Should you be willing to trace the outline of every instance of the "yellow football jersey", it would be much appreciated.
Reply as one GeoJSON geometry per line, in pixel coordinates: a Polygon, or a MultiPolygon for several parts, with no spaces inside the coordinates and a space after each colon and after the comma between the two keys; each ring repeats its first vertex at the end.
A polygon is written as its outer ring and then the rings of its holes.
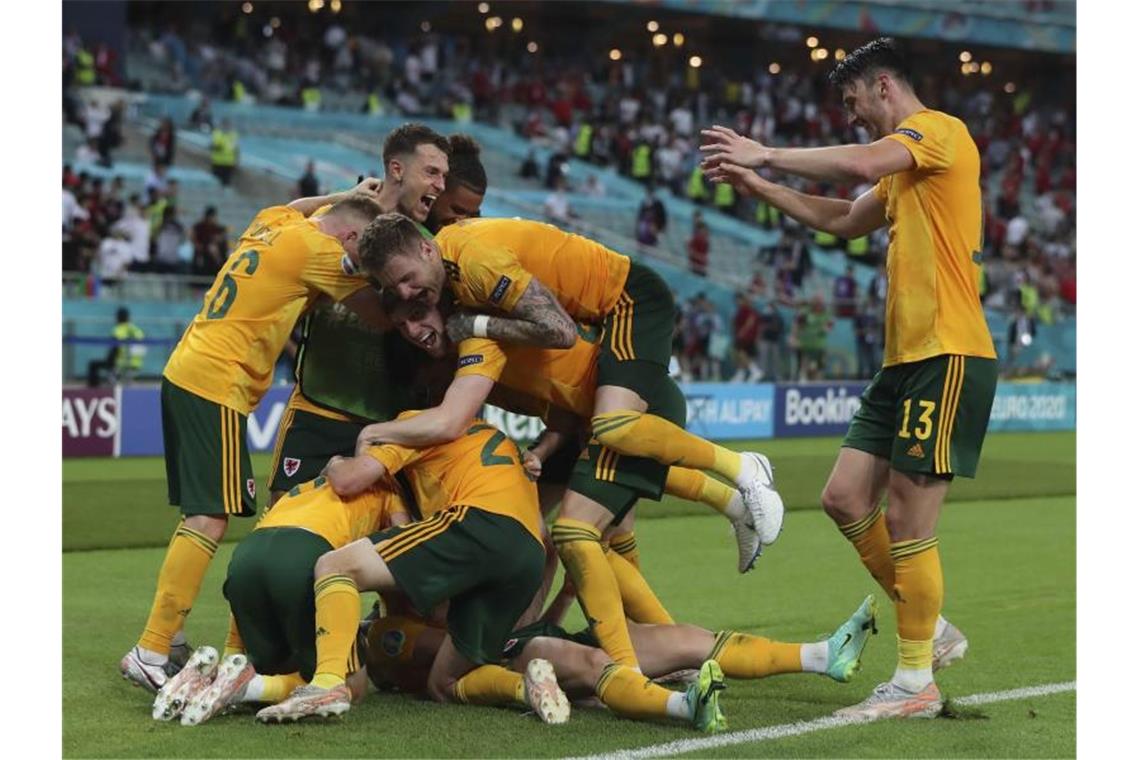
{"type": "MultiPolygon", "coordinates": [[[[495,428],[477,418],[466,432],[454,441],[417,449],[388,444],[370,447],[367,453],[381,463],[390,475],[404,469],[423,518],[454,505],[466,505],[509,517],[522,524],[542,544],[542,530],[536,485],[529,480],[520,464],[520,453],[516,444],[495,428]]],[[[420,412],[404,412],[399,420],[420,412]]]]}
{"type": "Polygon", "coordinates": [[[458,301],[465,306],[511,312],[534,276],[551,291],[573,318],[588,322],[599,322],[615,305],[623,290],[630,268],[630,259],[594,241],[541,222],[513,219],[469,219],[446,226],[434,237],[440,248],[451,287],[458,301]]]}
{"type": "Polygon", "coordinates": [[[257,404],[272,380],[274,366],[300,314],[321,294],[340,300],[368,285],[367,275],[355,272],[337,238],[322,233],[312,220],[287,207],[271,207],[260,212],[244,233],[205,296],[203,308],[187,328],[165,367],[164,376],[178,387],[247,415],[257,404]]]}
{"type": "Polygon", "coordinates": [[[942,112],[925,109],[905,119],[888,138],[905,146],[915,159],[916,168],[882,178],[873,190],[885,206],[890,235],[887,263],[888,289],[886,304],[884,366],[917,361],[945,353],[991,358],[997,357],[981,306],[978,287],[983,230],[979,153],[963,121],[942,112]]]}
{"type": "Polygon", "coordinates": [[[574,346],[566,350],[545,349],[482,338],[470,338],[459,343],[456,377],[475,375],[487,377],[507,388],[541,400],[587,419],[592,415],[596,390],[598,346],[579,337],[574,346]]]}
{"type": "Polygon", "coordinates": [[[326,408],[318,405],[309,400],[300,392],[299,387],[295,385],[287,403],[286,412],[302,411],[334,421],[352,422],[356,421],[352,417],[326,408]]]}
{"type": "Polygon", "coordinates": [[[295,486],[261,517],[255,529],[274,527],[292,527],[303,528],[324,538],[336,549],[392,525],[397,516],[403,516],[403,523],[408,520],[408,512],[399,495],[381,483],[351,498],[341,499],[323,477],[295,486]]]}

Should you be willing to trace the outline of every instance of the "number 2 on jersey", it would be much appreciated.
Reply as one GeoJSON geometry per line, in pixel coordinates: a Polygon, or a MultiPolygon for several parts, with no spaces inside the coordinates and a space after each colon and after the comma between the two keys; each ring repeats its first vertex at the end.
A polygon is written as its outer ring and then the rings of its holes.
{"type": "Polygon", "coordinates": [[[229,268],[213,298],[208,304],[205,315],[207,319],[223,319],[232,306],[237,294],[237,284],[231,274],[235,271],[244,263],[246,275],[253,275],[259,264],[259,253],[255,251],[246,251],[239,256],[229,268]]]}
{"type": "MultiPolygon", "coordinates": [[[[496,430],[483,447],[481,451],[481,464],[485,466],[508,465],[517,462],[509,456],[498,455],[494,452],[506,438],[505,434],[496,430]]],[[[485,424],[471,426],[466,433],[471,434],[484,430],[495,430],[492,426],[485,424]]],[[[512,439],[511,443],[521,462],[521,454],[517,444],[512,439]]]]}

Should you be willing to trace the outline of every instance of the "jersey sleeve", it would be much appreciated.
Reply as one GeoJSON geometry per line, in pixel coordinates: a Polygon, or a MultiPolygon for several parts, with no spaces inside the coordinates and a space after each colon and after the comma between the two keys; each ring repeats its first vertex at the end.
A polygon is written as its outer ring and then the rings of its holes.
{"type": "Polygon", "coordinates": [[[512,312],[533,277],[521,264],[516,256],[509,250],[499,246],[490,245],[478,240],[468,240],[459,263],[461,282],[474,300],[468,306],[500,309],[507,313],[512,312]]]}
{"type": "Polygon", "coordinates": [[[471,338],[460,342],[458,350],[458,360],[455,378],[473,375],[486,377],[497,381],[502,374],[506,363],[505,353],[495,341],[483,338],[471,338]]]}
{"type": "Polygon", "coordinates": [[[950,166],[954,158],[954,144],[949,131],[949,120],[931,112],[920,112],[906,119],[886,138],[900,143],[911,153],[919,170],[931,172],[942,172],[950,166]]]}
{"type": "Polygon", "coordinates": [[[385,444],[377,446],[371,446],[366,451],[366,455],[371,457],[383,465],[389,475],[393,475],[418,458],[423,450],[414,449],[392,444],[385,444]]]}
{"type": "Polygon", "coordinates": [[[369,285],[367,278],[363,274],[350,273],[350,264],[346,259],[347,255],[339,246],[331,244],[324,236],[302,231],[300,235],[304,241],[309,252],[302,273],[301,278],[304,284],[338,301],[369,285]]]}

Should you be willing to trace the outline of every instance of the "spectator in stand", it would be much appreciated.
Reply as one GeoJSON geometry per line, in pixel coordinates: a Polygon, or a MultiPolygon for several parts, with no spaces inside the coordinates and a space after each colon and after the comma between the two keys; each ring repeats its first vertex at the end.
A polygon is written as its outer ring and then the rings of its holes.
{"type": "Polygon", "coordinates": [[[92,266],[92,270],[104,286],[110,286],[117,285],[126,274],[130,265],[133,261],[133,252],[128,233],[121,229],[115,229],[100,242],[92,266]]]}
{"type": "Polygon", "coordinates": [[[1011,372],[1016,364],[1020,354],[1032,344],[1036,336],[1037,328],[1035,318],[1024,308],[1018,305],[1014,317],[1009,323],[1007,339],[1008,354],[1006,362],[1007,366],[1007,372],[1011,372]]]}
{"type": "MultiPolygon", "coordinates": [[[[191,228],[191,241],[193,245],[193,258],[191,268],[193,274],[201,276],[215,276],[227,257],[227,229],[217,222],[217,212],[215,207],[210,206],[205,209],[202,218],[191,228]]],[[[298,197],[313,197],[311,195],[298,197]]]]}
{"type": "Polygon", "coordinates": [[[222,186],[228,188],[239,163],[239,138],[238,133],[232,126],[228,119],[223,119],[219,128],[214,130],[211,137],[211,147],[210,156],[212,172],[218,179],[222,186]]]}
{"type": "Polygon", "coordinates": [[[759,346],[759,363],[763,376],[775,381],[783,378],[785,330],[784,320],[774,302],[769,300],[761,316],[761,326],[759,346]]]}
{"type": "Polygon", "coordinates": [[[116,341],[110,347],[105,359],[91,361],[88,365],[87,381],[88,387],[99,387],[102,373],[113,371],[113,379],[117,382],[128,379],[141,368],[143,358],[146,352],[145,345],[127,341],[140,341],[145,338],[143,331],[131,322],[128,309],[121,307],[116,310],[116,324],[112,331],[112,338],[116,341]]]}
{"type": "Polygon", "coordinates": [[[682,370],[687,379],[703,380],[703,372],[708,355],[708,343],[709,335],[705,330],[704,309],[705,297],[703,292],[698,294],[689,301],[683,315],[683,331],[685,338],[685,348],[682,358],[682,370]]]}
{"type": "Polygon", "coordinates": [[[534,149],[530,149],[519,170],[519,177],[525,179],[539,179],[539,168],[534,149]]]}
{"type": "Polygon", "coordinates": [[[98,163],[100,157],[96,138],[89,138],[84,142],[79,144],[76,149],[75,158],[76,163],[81,164],[93,164],[98,163]]]}
{"type": "Polygon", "coordinates": [[[705,299],[703,306],[703,312],[699,321],[699,328],[705,335],[706,348],[702,378],[707,381],[716,382],[721,381],[721,369],[724,362],[728,358],[731,341],[725,329],[725,322],[711,300],[705,299]]]}
{"type": "Polygon", "coordinates": [[[856,379],[871,379],[881,366],[881,353],[883,342],[883,326],[880,304],[869,296],[864,301],[854,320],[855,343],[857,363],[856,379]]]}
{"type": "Polygon", "coordinates": [[[802,305],[794,323],[790,343],[796,350],[797,377],[799,381],[817,380],[822,378],[825,369],[827,336],[834,323],[827,313],[825,301],[822,294],[817,293],[811,297],[810,303],[802,305]]]}
{"type": "Polygon", "coordinates": [[[320,195],[319,188],[319,182],[315,172],[315,163],[313,159],[309,159],[306,165],[305,173],[299,179],[297,183],[297,198],[304,198],[314,197],[320,195]]]}
{"type": "Polygon", "coordinates": [[[121,233],[129,243],[131,252],[131,260],[128,265],[129,271],[144,271],[149,267],[151,233],[145,210],[138,195],[134,194],[129,198],[124,210],[122,218],[115,223],[113,231],[121,233]]]}
{"type": "Polygon", "coordinates": [[[735,298],[737,309],[733,318],[733,335],[736,371],[730,382],[755,382],[763,378],[763,372],[756,363],[761,322],[760,315],[754,307],[746,293],[738,292],[735,298]]]}
{"type": "Polygon", "coordinates": [[[857,304],[857,285],[854,275],[854,269],[853,265],[848,265],[844,274],[836,278],[833,285],[833,304],[835,316],[839,318],[851,318],[855,316],[857,304]]]}
{"type": "Polygon", "coordinates": [[[176,136],[173,121],[170,117],[164,117],[150,140],[150,152],[152,164],[168,167],[174,163],[175,155],[176,136]]]}
{"type": "Polygon", "coordinates": [[[181,248],[186,239],[186,233],[178,217],[177,207],[173,205],[167,205],[164,209],[161,223],[155,237],[153,265],[153,271],[166,274],[181,273],[185,270],[181,248]]]}
{"type": "Polygon", "coordinates": [[[212,132],[214,124],[213,116],[209,98],[203,97],[191,113],[189,121],[191,127],[202,132],[212,132]]]}
{"type": "Polygon", "coordinates": [[[162,196],[167,192],[168,188],[169,179],[167,175],[167,166],[159,163],[154,163],[144,182],[144,189],[149,195],[152,191],[162,196]]]}
{"type": "Polygon", "coordinates": [[[543,208],[547,221],[559,226],[569,225],[578,215],[571,209],[566,191],[566,180],[560,174],[557,178],[554,190],[544,199],[543,208]]]}
{"type": "Polygon", "coordinates": [[[702,277],[706,277],[709,260],[710,240],[708,227],[698,212],[694,216],[694,222],[692,235],[687,244],[687,249],[690,266],[690,270],[695,274],[702,277]]]}
{"type": "Polygon", "coordinates": [[[868,288],[868,297],[872,299],[875,303],[881,304],[885,303],[888,284],[885,261],[879,267],[868,288]]]}

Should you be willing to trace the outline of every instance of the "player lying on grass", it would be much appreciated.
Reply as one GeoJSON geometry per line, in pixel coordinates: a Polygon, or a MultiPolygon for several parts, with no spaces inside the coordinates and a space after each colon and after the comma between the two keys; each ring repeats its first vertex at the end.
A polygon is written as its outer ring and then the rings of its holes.
{"type": "Polygon", "coordinates": [[[194,603],[210,561],[226,531],[230,516],[253,516],[256,492],[246,439],[246,418],[270,386],[275,364],[299,315],[320,296],[343,302],[372,324],[384,325],[377,294],[358,267],[357,244],[361,231],[381,210],[373,198],[380,180],[368,179],[351,191],[264,209],[251,222],[205,296],[202,309],[189,324],[164,368],[161,395],[162,421],[169,502],[179,507],[183,517],[172,537],[160,569],[149,614],[137,643],[120,661],[120,673],[131,682],[155,692],[180,666],[189,650],[171,652],[194,603]]]}
{"type": "MultiPolygon", "coordinates": [[[[455,441],[418,450],[391,445],[370,448],[361,456],[329,462],[328,477],[338,493],[351,494],[403,469],[425,517],[422,522],[383,532],[324,555],[316,565],[316,622],[326,633],[317,639],[317,672],[311,684],[297,690],[288,700],[259,712],[259,719],[285,721],[311,716],[341,714],[350,707],[345,665],[359,622],[359,590],[398,591],[409,597],[419,614],[427,615],[442,601],[449,600],[447,634],[427,676],[427,693],[437,701],[479,701],[496,692],[505,670],[499,663],[506,640],[542,583],[544,554],[536,488],[519,463],[519,449],[496,429],[478,421],[455,441]]],[[[643,686],[649,682],[632,668],[622,667],[611,677],[643,686]]],[[[544,719],[559,720],[558,709],[540,712],[544,719]]]]}
{"type": "MultiPolygon", "coordinates": [[[[297,381],[279,425],[270,476],[270,504],[295,485],[314,479],[333,456],[353,456],[359,433],[368,422],[393,419],[402,410],[433,406],[438,399],[429,398],[431,383],[409,375],[409,347],[394,334],[380,337],[355,321],[353,314],[333,305],[320,305],[305,317],[295,373],[297,381]]],[[[404,124],[387,135],[382,152],[385,169],[384,181],[375,198],[384,212],[397,211],[435,231],[456,220],[478,215],[487,185],[486,173],[479,157],[481,148],[471,137],[457,133],[445,138],[421,124],[404,124]],[[446,180],[442,194],[434,197],[438,187],[441,151],[447,153],[446,180]],[[435,200],[425,212],[424,200],[435,200]]]]}
{"type": "MultiPolygon", "coordinates": [[[[596,474],[609,475],[618,456],[644,457],[660,463],[714,472],[738,485],[761,544],[775,542],[783,522],[783,506],[774,491],[770,467],[763,457],[736,453],[685,431],[684,398],[672,399],[676,390],[668,375],[674,321],[672,293],[656,273],[593,241],[542,223],[519,220],[489,219],[466,220],[444,228],[434,240],[425,239],[408,218],[388,213],[369,226],[364,242],[368,270],[386,287],[405,299],[421,297],[434,306],[446,290],[465,308],[484,310],[492,314],[455,313],[447,326],[452,338],[487,337],[506,343],[527,343],[547,348],[566,348],[575,345],[575,320],[600,326],[604,330],[597,363],[596,391],[590,411],[592,437],[609,451],[609,461],[599,461],[596,474]],[[672,418],[650,407],[673,402],[672,418]]],[[[572,573],[584,606],[598,623],[596,630],[605,649],[617,662],[637,666],[620,610],[620,600],[601,547],[602,532],[619,516],[596,499],[568,497],[587,493],[592,484],[579,482],[587,474],[575,472],[552,533],[564,563],[572,573]]],[[[444,438],[438,431],[415,431],[411,425],[390,425],[381,432],[362,433],[363,441],[420,445],[444,438]]]]}
{"type": "MultiPolygon", "coordinates": [[[[611,526],[621,523],[642,495],[658,501],[664,492],[704,502],[725,515],[735,527],[740,553],[738,570],[747,571],[761,550],[761,538],[748,518],[764,519],[756,500],[751,501],[753,512],[746,511],[742,494],[700,471],[678,466],[670,467],[644,457],[622,456],[593,440],[573,465],[562,513],[605,513],[609,519],[592,518],[600,527],[584,524],[555,526],[554,539],[570,575],[607,651],[622,663],[637,665],[624,630],[620,590],[611,573],[605,576],[606,557],[596,539],[611,526]],[[600,557],[592,557],[596,543],[600,557]]],[[[389,294],[384,297],[389,317],[407,338],[436,358],[458,353],[456,374],[440,405],[410,419],[368,426],[361,438],[447,439],[472,419],[495,387],[525,394],[586,422],[590,416],[596,394],[600,348],[584,329],[570,349],[556,350],[478,338],[466,339],[455,349],[445,334],[443,312],[421,300],[399,302],[389,294]]],[[[650,397],[650,411],[684,425],[686,409],[683,393],[667,376],[657,386],[658,394],[650,397]]],[[[778,494],[761,484],[750,491],[783,509],[778,494]]],[[[540,460],[559,444],[546,435],[540,460]]],[[[618,545],[636,552],[636,541],[627,533],[618,545]]],[[[644,622],[673,622],[667,617],[644,622]]]]}
{"type": "MultiPolygon", "coordinates": [[[[800,644],[779,642],[753,635],[729,631],[716,633],[691,625],[630,625],[630,631],[645,677],[654,678],[687,669],[700,669],[697,681],[684,693],[654,687],[651,700],[628,692],[629,683],[614,680],[609,675],[617,667],[588,630],[572,635],[556,623],[541,621],[512,632],[502,654],[509,671],[499,676],[497,692],[481,695],[481,704],[530,707],[524,695],[522,675],[534,659],[550,663],[564,693],[577,700],[596,696],[619,716],[644,719],[663,718],[693,719],[695,704],[706,690],[705,681],[715,682],[718,669],[728,678],[757,679],[784,673],[820,673],[846,683],[859,668],[861,655],[875,626],[875,598],[870,597],[825,641],[800,644]]],[[[368,628],[365,660],[369,677],[380,690],[394,688],[417,694],[426,692],[426,676],[446,634],[441,627],[405,611],[373,621],[368,628]]]]}
{"type": "MultiPolygon", "coordinates": [[[[231,629],[220,666],[216,649],[206,646],[196,650],[183,670],[166,682],[154,701],[153,718],[168,721],[180,716],[183,725],[195,725],[208,719],[224,706],[235,702],[277,703],[311,678],[317,665],[313,568],[322,555],[386,527],[402,525],[410,521],[402,499],[389,483],[379,483],[347,499],[338,495],[323,476],[291,489],[235,548],[223,588],[231,609],[231,629]]],[[[362,661],[356,649],[349,649],[346,667],[347,673],[359,673],[362,661]]],[[[354,694],[363,695],[363,679],[356,675],[354,694]]]]}

